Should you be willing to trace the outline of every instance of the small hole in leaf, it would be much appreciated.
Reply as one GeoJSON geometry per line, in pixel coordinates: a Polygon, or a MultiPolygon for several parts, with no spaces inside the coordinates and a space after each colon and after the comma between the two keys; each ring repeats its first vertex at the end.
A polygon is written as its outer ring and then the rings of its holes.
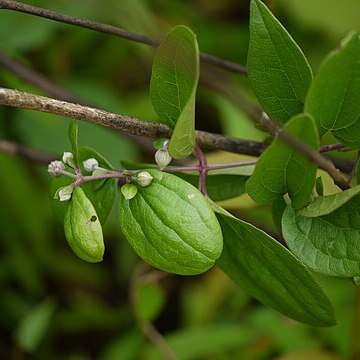
{"type": "Polygon", "coordinates": [[[95,222],[97,220],[97,216],[93,215],[90,219],[91,222],[95,222]]]}

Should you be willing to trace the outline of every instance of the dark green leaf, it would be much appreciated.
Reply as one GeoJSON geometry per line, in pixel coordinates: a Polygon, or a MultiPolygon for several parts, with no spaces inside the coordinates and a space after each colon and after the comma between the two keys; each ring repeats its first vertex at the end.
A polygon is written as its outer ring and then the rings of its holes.
{"type": "Polygon", "coordinates": [[[154,108],[162,122],[175,129],[170,141],[169,150],[172,157],[177,159],[186,157],[192,153],[195,143],[195,99],[199,76],[199,50],[195,34],[188,28],[184,26],[177,26],[165,37],[157,51],[153,64],[152,74],[150,84],[150,95],[154,108]]]}
{"type": "Polygon", "coordinates": [[[315,271],[331,276],[350,277],[360,276],[360,219],[359,215],[360,211],[360,198],[358,195],[330,214],[319,217],[305,217],[288,206],[284,213],[282,221],[283,236],[291,251],[307,266],[315,271]]]}
{"type": "MultiPolygon", "coordinates": [[[[236,197],[245,193],[245,184],[249,177],[247,176],[227,174],[217,175],[208,175],[206,181],[206,186],[209,197],[214,201],[220,201],[236,197]]],[[[175,173],[173,174],[185,180],[197,188],[199,181],[199,176],[183,173],[175,173]]]]}
{"type": "Polygon", "coordinates": [[[254,297],[268,306],[290,317],[314,326],[330,326],[335,324],[333,309],[328,299],[303,264],[299,261],[286,249],[275,240],[259,229],[223,212],[217,214],[223,233],[224,247],[221,257],[217,261],[222,270],[242,288],[254,297]]]}
{"type": "Polygon", "coordinates": [[[248,57],[249,78],[251,82],[254,93],[267,114],[273,119],[281,123],[285,123],[293,116],[302,112],[306,95],[312,79],[312,73],[309,65],[304,55],[301,50],[286,30],[260,0],[252,0],[250,12],[250,39],[248,57]]]}
{"type": "Polygon", "coordinates": [[[307,206],[299,211],[299,214],[306,217],[316,217],[326,215],[331,213],[342,206],[350,200],[355,196],[359,194],[360,190],[360,185],[354,187],[341,192],[326,196],[321,196],[316,198],[307,206]]]}
{"type": "Polygon", "coordinates": [[[46,335],[51,324],[51,320],[55,309],[55,305],[53,301],[49,300],[45,300],[37,306],[30,311],[21,321],[17,330],[16,337],[16,341],[19,347],[27,352],[31,352],[35,351],[40,344],[43,339],[46,335]]]}
{"type": "Polygon", "coordinates": [[[202,273],[212,267],[222,251],[222,238],[220,226],[209,204],[200,192],[194,187],[183,180],[170,174],[154,170],[147,170],[153,177],[152,183],[147,187],[138,186],[138,192],[133,199],[127,200],[121,195],[120,210],[120,227],[125,237],[140,257],[154,266],[162,270],[184,275],[190,275],[202,273]]]}
{"type": "Polygon", "coordinates": [[[324,194],[324,187],[322,179],[322,177],[320,176],[316,178],[315,189],[316,187],[316,192],[319,196],[323,196],[324,194]]]}
{"type": "Polygon", "coordinates": [[[70,246],[77,256],[86,261],[91,262],[97,262],[101,261],[104,253],[104,246],[102,228],[95,210],[92,204],[80,187],[76,187],[73,192],[72,197],[67,209],[64,221],[64,229],[66,238],[70,246]]]}
{"type": "MultiPolygon", "coordinates": [[[[309,161],[306,157],[278,139],[276,139],[265,151],[258,160],[255,170],[246,185],[247,191],[252,199],[260,204],[269,204],[283,194],[288,193],[294,208],[300,208],[306,205],[310,200],[315,182],[317,169],[315,165],[309,161]]],[[[318,149],[319,145],[316,128],[313,119],[304,113],[303,115],[297,115],[284,125],[284,130],[316,150],[318,149]]]]}
{"type": "Polygon", "coordinates": [[[312,114],[318,125],[321,134],[329,131],[339,140],[347,146],[360,149],[360,102],[358,101],[360,90],[360,38],[358,33],[351,34],[342,42],[341,47],[332,52],[326,59],[321,66],[319,72],[314,80],[307,97],[305,107],[306,111],[312,114]]]}
{"type": "Polygon", "coordinates": [[[75,119],[74,121],[71,121],[69,125],[68,134],[69,140],[72,148],[72,152],[76,163],[78,162],[78,123],[75,119]]]}
{"type": "Polygon", "coordinates": [[[277,198],[272,202],[272,214],[274,222],[278,231],[281,232],[281,221],[283,214],[284,210],[285,210],[287,205],[283,197],[282,196],[277,198]]]}

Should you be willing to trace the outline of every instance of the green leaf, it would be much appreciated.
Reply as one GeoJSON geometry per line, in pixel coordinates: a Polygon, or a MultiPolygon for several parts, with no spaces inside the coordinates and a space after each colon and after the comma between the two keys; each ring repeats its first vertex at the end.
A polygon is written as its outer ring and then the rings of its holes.
{"type": "Polygon", "coordinates": [[[307,266],[317,272],[332,276],[347,277],[354,277],[360,275],[360,220],[359,216],[360,208],[360,199],[358,195],[330,214],[319,217],[306,217],[302,216],[288,206],[284,213],[282,221],[283,236],[290,250],[307,266]]]}
{"type": "Polygon", "coordinates": [[[137,188],[134,184],[124,184],[121,188],[121,192],[122,194],[126,200],[129,200],[135,197],[137,193],[138,189],[137,188]]]}
{"type": "Polygon", "coordinates": [[[331,195],[325,196],[321,196],[316,198],[307,206],[300,210],[299,209],[299,214],[306,217],[317,217],[329,214],[341,207],[355,196],[359,194],[360,190],[360,185],[351,188],[331,195]]]}
{"type": "Polygon", "coordinates": [[[312,80],[312,73],[309,65],[304,55],[301,50],[290,35],[263,3],[259,0],[252,0],[250,10],[250,38],[248,56],[248,62],[249,78],[254,92],[258,100],[267,114],[274,120],[282,124],[286,122],[293,116],[299,113],[303,112],[304,103],[307,92],[312,80]]]}
{"type": "MultiPolygon", "coordinates": [[[[218,324],[215,326],[205,326],[180,330],[166,336],[166,341],[176,354],[176,359],[181,360],[210,359],[217,359],[224,358],[220,355],[234,352],[234,351],[243,349],[245,345],[249,344],[254,337],[254,333],[252,329],[242,327],[238,325],[228,324],[218,324]]],[[[149,349],[146,353],[145,360],[163,360],[164,358],[158,348],[150,344],[149,349]]]]}
{"type": "MultiPolygon", "coordinates": [[[[218,175],[208,175],[206,181],[206,186],[209,197],[214,201],[221,201],[233,198],[242,194],[245,193],[245,184],[249,177],[249,176],[236,175],[230,174],[220,174],[218,175]]],[[[173,174],[185,180],[194,186],[197,187],[199,183],[199,176],[185,173],[175,173],[173,174]]]]}
{"type": "Polygon", "coordinates": [[[80,187],[76,187],[73,192],[71,200],[68,206],[64,221],[64,229],[66,238],[70,246],[77,256],[86,261],[91,262],[97,262],[101,261],[104,253],[104,246],[102,228],[95,210],[92,204],[80,187]]]}
{"type": "Polygon", "coordinates": [[[360,38],[358,33],[352,33],[342,42],[341,47],[332,52],[325,60],[321,66],[317,75],[314,80],[307,97],[305,107],[306,111],[312,114],[318,125],[321,134],[329,131],[342,143],[350,147],[360,149],[360,103],[358,99],[360,91],[360,38]]]}
{"type": "MultiPolygon", "coordinates": [[[[315,182],[317,167],[304,156],[279,139],[276,139],[265,151],[258,160],[255,170],[246,185],[247,191],[252,199],[260,204],[269,204],[283,194],[288,193],[294,208],[300,208],[306,205],[310,200],[315,182]]],[[[294,117],[284,126],[284,130],[316,150],[318,149],[319,143],[316,128],[313,120],[308,114],[302,114],[294,117]]]]}
{"type": "Polygon", "coordinates": [[[195,145],[195,100],[200,71],[199,68],[199,50],[195,34],[188,28],[184,26],[177,26],[167,34],[158,49],[155,55],[150,83],[150,94],[153,106],[161,121],[174,129],[174,130],[169,146],[169,151],[171,156],[176,159],[185,158],[191,154],[195,145]]]}
{"type": "Polygon", "coordinates": [[[54,302],[50,300],[45,300],[30,311],[21,321],[17,330],[16,335],[16,341],[19,347],[24,350],[28,352],[34,352],[38,347],[43,339],[46,335],[50,326],[51,326],[51,322],[55,308],[54,302]]]}
{"type": "Polygon", "coordinates": [[[202,194],[193,186],[173,175],[155,170],[147,170],[153,177],[152,183],[147,187],[138,186],[138,193],[132,200],[126,200],[122,195],[120,202],[120,227],[125,237],[138,255],[152,265],[162,270],[183,275],[192,275],[202,273],[211,268],[222,252],[222,238],[220,226],[210,206],[202,194]]]}
{"type": "Polygon", "coordinates": [[[78,122],[75,120],[70,122],[68,130],[68,135],[70,143],[72,148],[72,152],[74,156],[75,162],[76,164],[78,161],[78,122]]]}
{"type": "MultiPolygon", "coordinates": [[[[236,197],[245,193],[245,184],[254,170],[252,165],[250,166],[226,169],[218,169],[208,174],[206,181],[206,186],[209,197],[214,201],[222,201],[236,197]]],[[[198,188],[199,178],[198,172],[194,171],[195,172],[174,172],[172,174],[188,182],[192,185],[198,188]]],[[[132,170],[141,170],[155,168],[157,167],[152,164],[138,164],[122,161],[124,168],[132,170]]],[[[171,170],[171,167],[166,168],[171,170]]]]}
{"type": "Polygon", "coordinates": [[[221,269],[243,289],[251,295],[268,306],[292,318],[314,326],[330,326],[335,324],[333,309],[328,299],[304,265],[298,260],[286,249],[275,240],[259,229],[224,212],[220,212],[217,216],[223,232],[224,248],[221,256],[217,262],[221,269]]]}
{"type": "Polygon", "coordinates": [[[166,301],[166,295],[164,291],[158,284],[154,283],[146,283],[148,284],[143,284],[138,288],[136,306],[136,311],[138,316],[142,319],[148,321],[152,321],[156,319],[166,301]]]}

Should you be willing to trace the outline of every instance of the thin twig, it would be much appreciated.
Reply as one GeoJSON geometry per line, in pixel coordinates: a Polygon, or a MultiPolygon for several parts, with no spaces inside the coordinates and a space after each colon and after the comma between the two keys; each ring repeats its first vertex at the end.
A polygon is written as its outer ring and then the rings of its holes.
{"type": "Polygon", "coordinates": [[[47,164],[56,159],[56,156],[43,152],[35,150],[8,140],[0,140],[0,151],[3,152],[14,155],[18,155],[28,161],[41,164],[47,164]]]}
{"type": "MultiPolygon", "coordinates": [[[[152,323],[142,318],[137,310],[137,305],[138,299],[137,299],[139,287],[145,283],[149,283],[149,279],[156,281],[158,280],[161,272],[156,270],[154,276],[150,274],[143,274],[143,264],[141,261],[135,269],[132,276],[129,289],[129,293],[130,301],[134,315],[140,328],[143,333],[157,348],[162,355],[165,360],[176,360],[177,356],[161,334],[157,330],[152,323]],[[144,278],[146,282],[143,282],[144,278]]],[[[164,274],[165,276],[169,274],[164,274]]]]}
{"type": "Polygon", "coordinates": [[[49,80],[42,74],[26,66],[12,58],[1,52],[0,53],[0,66],[2,66],[14,74],[23,81],[30,85],[31,85],[60,100],[68,101],[73,103],[86,104],[85,102],[78,98],[49,80]]]}
{"type": "Polygon", "coordinates": [[[343,189],[347,189],[350,187],[346,179],[342,175],[332,162],[306,144],[301,142],[290,134],[285,132],[278,126],[264,113],[260,120],[261,125],[266,129],[269,134],[280,139],[285,143],[307,157],[310,161],[317,165],[322,169],[326,171],[333,179],[336,185],[343,189]]]}
{"type": "MultiPolygon", "coordinates": [[[[0,8],[15,11],[53,20],[59,22],[77,26],[112,35],[122,38],[154,47],[158,47],[161,41],[161,40],[144,35],[128,31],[111,25],[87,20],[67,15],[53,11],[25,4],[11,0],[0,0],[0,8]]],[[[232,72],[238,73],[243,75],[247,75],[247,68],[237,64],[220,58],[206,53],[201,53],[200,56],[202,60],[232,72]]]]}
{"type": "Polygon", "coordinates": [[[206,180],[208,171],[207,168],[208,166],[206,157],[204,153],[198,144],[196,144],[195,149],[195,154],[199,161],[199,189],[204,196],[208,196],[206,186],[206,180]]]}
{"type": "MultiPolygon", "coordinates": [[[[6,105],[12,107],[39,111],[97,124],[122,131],[130,134],[154,138],[170,138],[172,133],[171,129],[163,124],[148,122],[122,115],[116,114],[93,108],[36,95],[0,87],[0,105],[6,105]]],[[[205,148],[211,149],[222,150],[230,152],[258,156],[263,152],[267,145],[261,142],[244,140],[211,133],[203,131],[196,131],[196,140],[199,145],[205,148]]]]}

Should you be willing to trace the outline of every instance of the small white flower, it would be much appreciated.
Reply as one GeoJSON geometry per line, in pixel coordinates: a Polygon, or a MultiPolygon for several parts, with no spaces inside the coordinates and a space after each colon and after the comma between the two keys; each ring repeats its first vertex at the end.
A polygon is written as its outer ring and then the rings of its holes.
{"type": "Polygon", "coordinates": [[[74,155],[70,152],[64,152],[63,154],[62,161],[66,164],[72,167],[75,165],[74,160],[74,155]]]}
{"type": "Polygon", "coordinates": [[[73,187],[70,185],[65,187],[64,187],[59,190],[58,193],[58,197],[60,201],[68,201],[71,197],[73,191],[73,187]]]}
{"type": "Polygon", "coordinates": [[[144,171],[141,172],[136,175],[136,180],[139,185],[143,187],[146,187],[150,185],[153,179],[153,175],[152,177],[148,172],[144,171]]]}
{"type": "Polygon", "coordinates": [[[169,153],[165,148],[160,148],[155,154],[155,160],[160,170],[162,170],[167,167],[170,163],[172,159],[172,158],[169,153]]]}
{"type": "Polygon", "coordinates": [[[98,161],[94,158],[89,158],[83,162],[84,169],[88,172],[92,172],[96,170],[99,166],[99,165],[98,161]]]}
{"type": "Polygon", "coordinates": [[[48,166],[48,172],[51,176],[56,177],[60,176],[62,175],[64,170],[65,170],[65,166],[63,162],[56,160],[57,161],[52,161],[48,166]]]}

